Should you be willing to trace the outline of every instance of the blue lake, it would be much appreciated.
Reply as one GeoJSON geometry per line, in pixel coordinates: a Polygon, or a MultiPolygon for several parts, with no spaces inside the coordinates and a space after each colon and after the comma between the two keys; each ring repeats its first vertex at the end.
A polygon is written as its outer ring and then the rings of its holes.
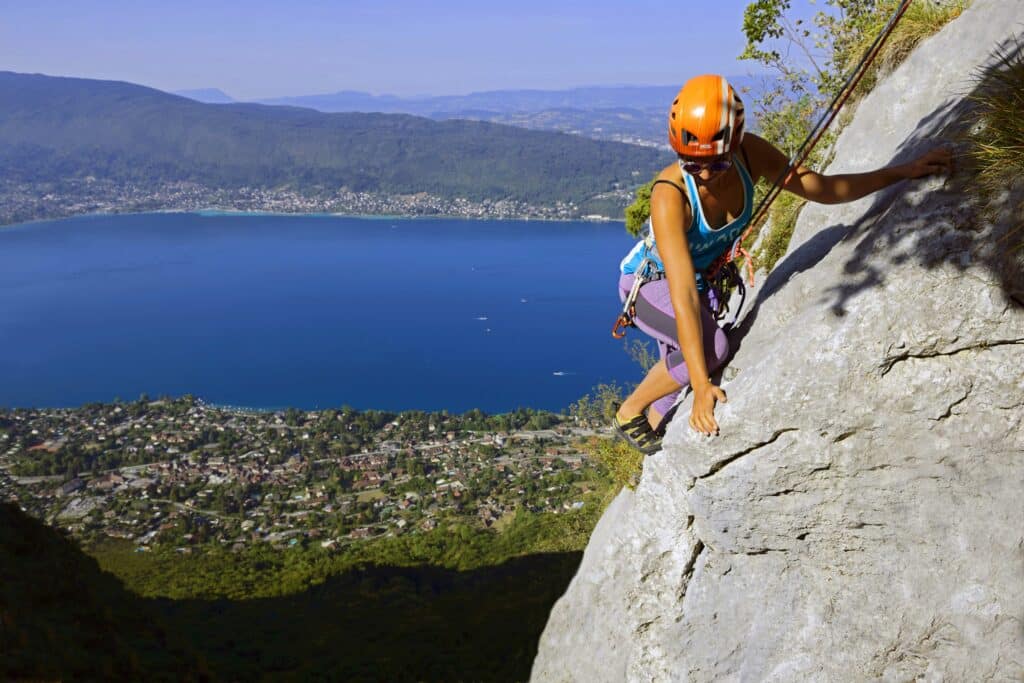
{"type": "Polygon", "coordinates": [[[84,402],[191,393],[211,403],[258,408],[367,408],[502,412],[521,406],[561,410],[602,381],[637,381],[639,369],[609,332],[620,307],[616,292],[619,261],[633,243],[620,224],[424,219],[367,219],[325,216],[145,214],[86,217],[0,228],[0,406],[76,406],[84,402]]]}

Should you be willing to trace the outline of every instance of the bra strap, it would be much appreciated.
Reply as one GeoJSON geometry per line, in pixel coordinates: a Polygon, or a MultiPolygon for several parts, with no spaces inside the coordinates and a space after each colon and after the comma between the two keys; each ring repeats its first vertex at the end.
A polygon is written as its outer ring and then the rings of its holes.
{"type": "Polygon", "coordinates": [[[657,179],[652,185],[652,191],[653,187],[659,184],[666,184],[671,186],[678,190],[682,194],[684,198],[689,199],[687,190],[679,185],[670,180],[664,179],[657,179]]]}

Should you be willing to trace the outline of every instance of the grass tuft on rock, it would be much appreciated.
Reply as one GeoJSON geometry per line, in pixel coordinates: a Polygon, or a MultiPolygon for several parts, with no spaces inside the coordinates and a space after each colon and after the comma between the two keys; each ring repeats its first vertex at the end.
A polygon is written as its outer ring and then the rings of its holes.
{"type": "MultiPolygon", "coordinates": [[[[951,21],[959,17],[971,2],[967,0],[915,0],[909,6],[881,49],[853,95],[855,100],[871,91],[880,77],[896,68],[922,41],[936,33],[951,21]]],[[[884,0],[879,2],[875,10],[859,17],[849,35],[851,39],[837,43],[836,62],[846,74],[851,71],[870,47],[899,6],[902,0],[884,0]]]]}
{"type": "MultiPolygon", "coordinates": [[[[1024,177],[1024,117],[1020,116],[1024,108],[1024,45],[1018,42],[1014,47],[997,51],[995,65],[978,75],[978,86],[970,98],[976,106],[968,141],[970,161],[974,164],[977,190],[982,200],[990,201],[999,197],[1013,179],[1024,177]]],[[[1020,225],[1003,238],[1012,240],[1010,246],[1015,250],[1024,249],[1024,237],[1020,225]]]]}

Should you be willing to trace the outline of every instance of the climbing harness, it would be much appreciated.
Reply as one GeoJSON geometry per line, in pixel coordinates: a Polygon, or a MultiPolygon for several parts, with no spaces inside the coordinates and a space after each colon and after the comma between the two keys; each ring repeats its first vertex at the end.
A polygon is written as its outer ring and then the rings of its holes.
{"type": "MultiPolygon", "coordinates": [[[[735,263],[730,262],[720,269],[713,280],[706,280],[709,307],[716,320],[720,320],[730,311],[728,292],[735,291],[740,297],[735,313],[730,321],[720,326],[725,332],[735,326],[746,299],[746,287],[735,263]]],[[[625,299],[623,308],[612,329],[612,336],[617,340],[625,337],[627,327],[635,326],[635,305],[641,288],[645,283],[666,278],[664,271],[657,269],[655,260],[645,257],[634,274],[634,280],[629,293],[625,299]]]]}

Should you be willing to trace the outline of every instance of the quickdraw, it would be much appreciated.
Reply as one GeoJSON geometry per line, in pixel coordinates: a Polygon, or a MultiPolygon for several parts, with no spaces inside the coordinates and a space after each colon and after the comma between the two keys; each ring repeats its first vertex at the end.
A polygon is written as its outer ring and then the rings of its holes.
{"type": "Polygon", "coordinates": [[[641,286],[652,280],[657,279],[660,274],[653,260],[645,257],[634,274],[634,281],[630,291],[624,302],[623,308],[612,329],[612,336],[617,339],[625,338],[627,327],[635,326],[635,303],[641,286]]]}
{"type": "Polygon", "coordinates": [[[708,297],[711,310],[716,320],[722,320],[730,310],[729,303],[732,291],[740,297],[730,321],[720,326],[725,331],[732,329],[737,322],[745,302],[747,289],[739,270],[733,261],[720,268],[713,278],[705,274],[705,279],[708,285],[708,297]]]}

